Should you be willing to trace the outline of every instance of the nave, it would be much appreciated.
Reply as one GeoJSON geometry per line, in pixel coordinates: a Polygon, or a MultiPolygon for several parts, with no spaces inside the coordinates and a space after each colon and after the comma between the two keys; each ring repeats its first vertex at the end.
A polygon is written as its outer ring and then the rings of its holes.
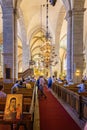
{"type": "MultiPolygon", "coordinates": [[[[3,81],[4,91],[6,94],[10,94],[11,88],[14,84],[16,80],[20,80],[21,77],[26,78],[30,76],[35,76],[37,79],[40,75],[44,75],[48,79],[50,75],[52,78],[53,74],[56,78],[66,78],[68,82],[72,79],[75,85],[81,83],[81,78],[85,77],[87,81],[87,9],[87,0],[32,0],[32,3],[28,0],[0,0],[0,85],[3,81]]],[[[74,112],[82,119],[87,120],[87,92],[82,93],[78,93],[77,86],[70,86],[66,87],[61,85],[55,85],[52,89],[57,95],[59,99],[60,98],[73,109],[74,112]]],[[[41,115],[45,113],[42,108],[48,112],[48,116],[51,119],[50,115],[54,113],[55,115],[55,112],[49,113],[49,112],[54,110],[56,111],[57,118],[52,119],[53,124],[50,123],[51,128],[47,125],[51,122],[50,119],[47,124],[43,126],[48,129],[57,129],[53,126],[57,127],[56,122],[57,122],[59,128],[63,122],[69,127],[68,124],[70,120],[73,125],[71,118],[66,115],[62,115],[65,119],[67,116],[67,119],[63,121],[63,119],[59,123],[58,117],[62,118],[59,113],[62,108],[59,109],[59,104],[57,103],[57,109],[55,110],[54,103],[55,101],[49,96],[50,92],[49,91],[45,91],[47,95],[47,99],[43,99],[39,100],[43,107],[39,107],[42,112],[40,114],[41,124],[45,122],[41,117],[47,121],[47,118],[41,115]],[[47,104],[49,104],[48,109],[43,106],[47,106],[47,104]],[[69,118],[71,119],[68,121],[66,120],[69,118]],[[53,108],[51,111],[51,106],[53,108]],[[51,99],[53,102],[51,103],[51,99]]],[[[19,90],[16,94],[23,94],[29,98],[26,101],[23,95],[23,112],[29,112],[32,101],[35,103],[32,97],[33,93],[33,89],[29,90],[29,91],[25,88],[19,90]]],[[[4,125],[0,124],[0,130],[11,130],[10,126],[4,125]]],[[[0,104],[0,108],[7,102],[1,99],[0,104]]],[[[24,129],[24,127],[20,126],[20,130],[24,129]]],[[[41,130],[46,128],[42,128],[42,125],[41,125],[41,130]]],[[[34,113],[32,113],[31,116],[32,118],[34,113]]],[[[71,129],[73,128],[65,128],[67,129],[71,129]]],[[[1,109],[0,114],[2,114],[1,109]]],[[[30,122],[28,119],[28,124],[30,122]]],[[[77,127],[76,125],[74,129],[77,127]]],[[[87,85],[86,88],[87,91],[87,85]]],[[[4,108],[3,111],[4,113],[4,108]]],[[[24,119],[23,122],[24,124],[24,119]]],[[[33,124],[33,119],[32,122],[33,124]]],[[[12,129],[13,130],[13,126],[12,129]]]]}

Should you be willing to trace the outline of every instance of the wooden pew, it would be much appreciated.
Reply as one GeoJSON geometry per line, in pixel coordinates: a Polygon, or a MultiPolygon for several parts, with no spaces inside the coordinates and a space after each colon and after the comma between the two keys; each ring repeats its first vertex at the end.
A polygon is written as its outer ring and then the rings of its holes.
{"type": "Polygon", "coordinates": [[[32,98],[33,91],[32,87],[31,89],[23,88],[19,88],[17,92],[15,93],[18,94],[23,94],[23,97],[31,97],[32,98]]]}
{"type": "MultiPolygon", "coordinates": [[[[3,120],[3,114],[1,120],[0,119],[0,124],[3,125],[7,125],[8,124],[11,128],[11,130],[13,130],[13,124],[15,123],[17,127],[16,126],[16,130],[19,130],[21,126],[24,126],[24,130],[33,130],[33,124],[34,118],[33,120],[34,116],[34,93],[35,93],[33,90],[32,96],[31,98],[31,93],[29,98],[29,96],[27,97],[23,97],[23,112],[22,119],[20,120],[13,120],[9,121],[3,120]]],[[[4,114],[5,102],[2,102],[2,98],[1,101],[2,105],[4,103],[3,112],[4,114]]]]}
{"type": "Polygon", "coordinates": [[[0,98],[0,112],[3,111],[4,111],[6,100],[6,98],[0,98]]]}
{"type": "Polygon", "coordinates": [[[4,91],[6,94],[10,94],[11,93],[11,89],[14,84],[12,83],[5,83],[3,84],[4,90],[4,91]]]}
{"type": "Polygon", "coordinates": [[[86,96],[82,96],[81,99],[81,119],[85,121],[87,121],[87,96],[85,97],[86,96]]]}
{"type": "Polygon", "coordinates": [[[30,105],[29,112],[25,111],[27,112],[23,112],[24,118],[25,122],[26,120],[28,130],[33,130],[34,114],[35,100],[35,86],[34,86],[32,94],[32,98],[28,97],[24,97],[24,105],[27,106],[25,105],[30,105]],[[29,118],[29,121],[27,123],[27,118],[29,118]],[[31,99],[31,100],[30,101],[30,99],[31,99]]]}
{"type": "Polygon", "coordinates": [[[61,98],[63,101],[69,105],[75,114],[76,116],[77,114],[77,117],[85,121],[87,121],[87,86],[86,88],[86,92],[80,93],[78,93],[78,87],[75,86],[78,84],[71,85],[68,87],[64,87],[58,84],[56,84],[54,83],[52,87],[52,91],[53,90],[56,95],[57,93],[58,98],[61,98]]]}
{"type": "Polygon", "coordinates": [[[32,88],[34,88],[35,84],[35,82],[31,82],[30,80],[29,84],[30,83],[32,88]]]}
{"type": "Polygon", "coordinates": [[[30,107],[32,100],[31,98],[23,98],[23,112],[29,112],[30,108],[30,107]]]}
{"type": "Polygon", "coordinates": [[[81,96],[87,97],[87,92],[83,92],[81,93],[77,93],[81,96]]]}
{"type": "Polygon", "coordinates": [[[3,118],[5,106],[6,102],[6,98],[0,98],[0,120],[4,119],[3,118]]]}

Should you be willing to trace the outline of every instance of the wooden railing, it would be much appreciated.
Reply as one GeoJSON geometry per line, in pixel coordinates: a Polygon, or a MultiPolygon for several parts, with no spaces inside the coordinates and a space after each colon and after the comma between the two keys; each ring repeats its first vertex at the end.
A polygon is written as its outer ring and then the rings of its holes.
{"type": "Polygon", "coordinates": [[[77,89],[76,85],[74,85],[70,87],[71,86],[67,87],[62,87],[64,86],[57,83],[55,83],[52,85],[52,89],[54,92],[58,97],[59,98],[61,99],[72,108],[74,112],[78,117],[79,118],[85,121],[87,120],[87,92],[82,93],[78,93],[78,87],[77,89]]]}
{"type": "Polygon", "coordinates": [[[21,77],[25,78],[29,76],[32,76],[34,74],[33,69],[28,68],[28,69],[23,72],[19,73],[18,72],[18,77],[20,80],[21,77]]]}

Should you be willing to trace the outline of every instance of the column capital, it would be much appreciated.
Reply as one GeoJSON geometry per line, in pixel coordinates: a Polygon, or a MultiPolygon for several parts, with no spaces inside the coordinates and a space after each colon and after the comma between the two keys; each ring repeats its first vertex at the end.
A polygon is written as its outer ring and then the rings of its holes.
{"type": "Polygon", "coordinates": [[[17,8],[15,8],[14,11],[15,18],[19,19],[20,17],[19,9],[17,8]]]}
{"type": "Polygon", "coordinates": [[[8,7],[13,7],[13,0],[1,0],[1,6],[3,7],[7,7],[10,8],[8,7]]]}
{"type": "Polygon", "coordinates": [[[2,55],[7,56],[13,56],[13,53],[2,53],[2,55]]]}
{"type": "Polygon", "coordinates": [[[10,7],[3,7],[2,10],[3,14],[6,13],[4,14],[9,14],[13,13],[14,9],[13,7],[8,8],[10,7]]]}
{"type": "Polygon", "coordinates": [[[72,10],[68,10],[66,14],[65,19],[68,20],[68,18],[72,17],[72,10]]]}
{"type": "Polygon", "coordinates": [[[86,10],[86,8],[82,8],[78,9],[74,8],[72,10],[72,15],[74,15],[75,13],[75,15],[79,14],[79,15],[84,13],[86,10]]]}
{"type": "Polygon", "coordinates": [[[74,15],[79,15],[77,14],[81,15],[80,14],[82,15],[86,10],[86,8],[77,9],[73,8],[72,10],[68,10],[66,14],[65,19],[68,20],[68,18],[72,17],[74,15]]]}
{"type": "Polygon", "coordinates": [[[5,19],[9,19],[10,16],[14,15],[14,9],[12,8],[3,8],[2,10],[3,14],[2,18],[5,19]]]}

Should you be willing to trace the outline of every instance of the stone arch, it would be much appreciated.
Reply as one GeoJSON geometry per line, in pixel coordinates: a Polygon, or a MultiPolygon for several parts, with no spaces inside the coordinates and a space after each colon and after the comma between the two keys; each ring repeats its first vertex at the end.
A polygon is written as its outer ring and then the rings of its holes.
{"type": "Polygon", "coordinates": [[[66,11],[71,10],[71,8],[73,4],[71,0],[62,0],[63,3],[65,7],[66,11]]]}
{"type": "MultiPolygon", "coordinates": [[[[65,6],[61,6],[60,10],[58,12],[57,18],[58,16],[57,20],[58,18],[57,22],[55,34],[55,49],[57,56],[58,62],[59,60],[59,55],[60,41],[61,32],[62,28],[64,19],[66,11],[64,7],[65,6]]],[[[56,65],[56,69],[59,68],[60,68],[60,64],[59,63],[56,65]]],[[[59,76],[59,71],[58,74],[59,76]]]]}
{"type": "Polygon", "coordinates": [[[23,56],[23,51],[21,38],[18,36],[17,39],[18,46],[17,47],[17,51],[18,57],[17,55],[18,59],[18,72],[20,72],[20,69],[22,73],[23,69],[23,64],[22,66],[23,63],[22,56],[23,58],[22,54],[23,56]],[[20,61],[20,65],[19,63],[20,61]]]}
{"type": "Polygon", "coordinates": [[[37,29],[33,29],[35,30],[31,33],[29,41],[31,41],[32,37],[38,33],[38,32],[42,32],[41,37],[43,33],[44,37],[45,35],[45,30],[42,28],[35,28],[37,29]]]}
{"type": "Polygon", "coordinates": [[[44,26],[42,27],[38,25],[39,26],[34,27],[30,32],[29,34],[31,35],[27,35],[30,37],[28,37],[29,41],[29,44],[32,38],[37,32],[42,31],[45,35],[46,31],[44,28],[46,28],[44,26]]]}
{"type": "Polygon", "coordinates": [[[59,48],[59,44],[58,44],[60,39],[60,35],[63,22],[65,14],[65,10],[63,6],[62,6],[59,12],[58,17],[59,20],[57,21],[56,34],[55,32],[56,36],[55,43],[57,44],[57,48],[59,48]],[[64,13],[61,13],[62,12],[64,13]]]}
{"type": "MultiPolygon", "coordinates": [[[[29,44],[30,52],[31,52],[31,48],[33,45],[31,45],[31,41],[32,39],[37,33],[42,32],[42,34],[45,34],[45,30],[42,26],[42,29],[40,26],[36,26],[35,28],[31,30],[29,34],[31,34],[29,38],[29,44]]],[[[33,44],[36,42],[34,40],[33,44]]],[[[31,58],[31,53],[30,55],[31,58]]],[[[36,41],[37,41],[37,40],[36,39],[36,41]]]]}
{"type": "Polygon", "coordinates": [[[18,12],[19,18],[17,19],[18,23],[19,27],[18,25],[19,30],[18,35],[20,38],[22,42],[23,56],[22,54],[23,65],[22,63],[23,71],[25,71],[29,66],[29,47],[27,43],[27,38],[26,34],[27,36],[25,26],[23,18],[24,17],[22,12],[20,8],[19,7],[18,12]]]}
{"type": "Polygon", "coordinates": [[[67,40],[67,35],[66,34],[63,36],[62,37],[60,40],[60,46],[59,53],[59,57],[60,61],[59,59],[60,69],[60,73],[63,74],[64,70],[63,65],[64,67],[64,60],[66,60],[67,50],[67,45],[66,38],[67,40]]]}

